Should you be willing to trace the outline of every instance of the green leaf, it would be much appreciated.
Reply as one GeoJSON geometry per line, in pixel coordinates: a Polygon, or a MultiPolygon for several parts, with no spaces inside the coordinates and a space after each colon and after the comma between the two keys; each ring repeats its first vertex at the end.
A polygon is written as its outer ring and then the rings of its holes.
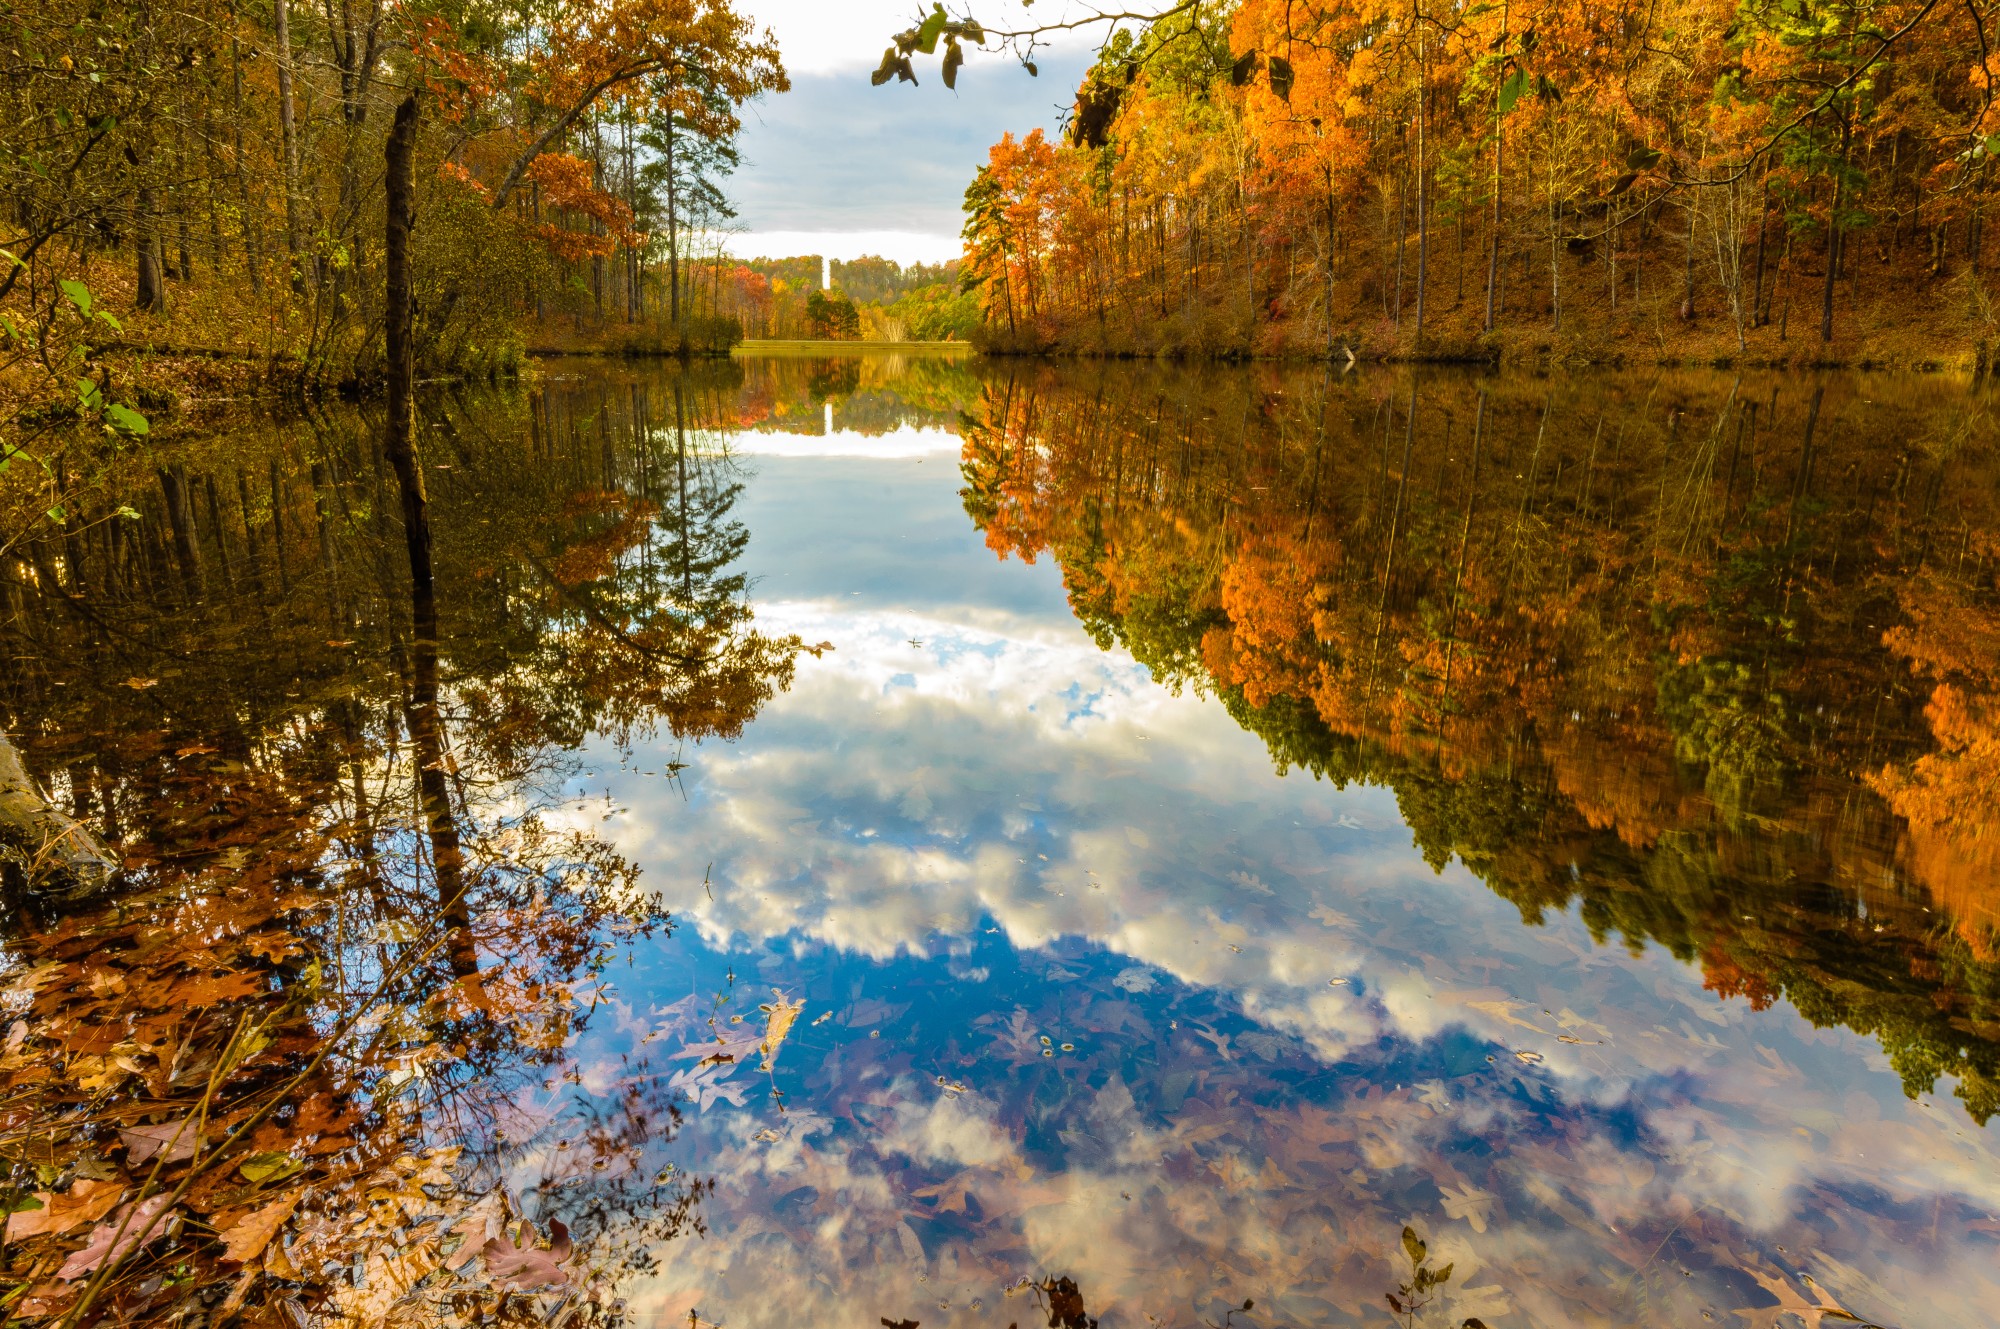
{"type": "Polygon", "coordinates": [[[1983,145],[1987,154],[1991,156],[2000,157],[2000,135],[1994,135],[1986,138],[1983,145]]]}
{"type": "Polygon", "coordinates": [[[1497,112],[1502,115],[1509,114],[1529,87],[1529,75],[1524,71],[1518,70],[1502,84],[1498,94],[1497,112]]]}
{"type": "Polygon", "coordinates": [[[122,324],[117,318],[107,311],[103,310],[97,310],[94,316],[122,334],[123,330],[122,324]]]}
{"type": "Polygon", "coordinates": [[[1564,99],[1560,88],[1545,76],[1536,76],[1536,90],[1539,97],[1558,103],[1564,99]]]}
{"type": "Polygon", "coordinates": [[[10,251],[0,247],[0,258],[3,258],[14,267],[26,267],[25,263],[10,251]]]}
{"type": "Polygon", "coordinates": [[[1402,1243],[1413,1265],[1420,1265],[1425,1259],[1427,1252],[1427,1245],[1417,1235],[1411,1227],[1405,1226],[1402,1231],[1402,1243]]]}
{"type": "Polygon", "coordinates": [[[76,390],[79,403],[86,410],[97,410],[102,404],[101,392],[97,384],[88,378],[77,381],[76,390]]]}
{"type": "Polygon", "coordinates": [[[1636,172],[1627,172],[1619,177],[1612,186],[1609,192],[1611,196],[1622,195],[1633,187],[1638,177],[1636,172]]]}
{"type": "Polygon", "coordinates": [[[112,404],[105,408],[105,416],[113,426],[127,433],[143,436],[150,433],[150,424],[145,416],[121,404],[112,404]]]}
{"type": "Polygon", "coordinates": [[[949,19],[941,5],[934,5],[933,11],[924,21],[918,30],[916,46],[925,55],[934,53],[939,39],[949,19]]]}
{"type": "Polygon", "coordinates": [[[1230,75],[1232,86],[1241,87],[1247,84],[1254,75],[1258,54],[1253,50],[1245,53],[1233,62],[1230,75]]]}
{"type": "Polygon", "coordinates": [[[70,280],[62,280],[59,284],[63,293],[86,318],[90,315],[93,298],[86,284],[80,281],[70,280]]]}
{"type": "Polygon", "coordinates": [[[0,1215],[34,1211],[43,1209],[44,1205],[33,1193],[25,1191],[0,1190],[0,1215]]]}
{"type": "Polygon", "coordinates": [[[1650,169],[1659,163],[1662,156],[1661,151],[1642,146],[1634,149],[1628,156],[1628,166],[1635,171],[1642,171],[1650,169]]]}
{"type": "Polygon", "coordinates": [[[121,506],[112,514],[116,517],[123,519],[137,521],[142,519],[142,515],[136,510],[128,506],[121,506]]]}
{"type": "Polygon", "coordinates": [[[239,1172],[247,1179],[255,1183],[262,1183],[287,1177],[303,1170],[303,1164],[286,1154],[271,1152],[255,1154],[239,1166],[239,1172]]]}

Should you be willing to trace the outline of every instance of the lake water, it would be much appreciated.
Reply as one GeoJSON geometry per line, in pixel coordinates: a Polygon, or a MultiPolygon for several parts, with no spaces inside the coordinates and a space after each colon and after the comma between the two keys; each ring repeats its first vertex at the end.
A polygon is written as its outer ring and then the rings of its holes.
{"type": "MultiPolygon", "coordinates": [[[[1657,373],[1573,377],[975,362],[871,353],[695,368],[554,363],[533,393],[434,398],[423,413],[439,557],[446,762],[477,882],[470,897],[482,967],[499,974],[544,944],[571,963],[572,1018],[477,1063],[487,1094],[453,1091],[449,1062],[368,1081],[380,1101],[413,1094],[412,1138],[458,1143],[531,1220],[561,1219],[603,1251],[627,1324],[654,1325],[1333,1325],[1376,1323],[1546,1325],[1841,1323],[1824,1308],[1907,1329],[1987,1323],[2000,1299],[2000,784],[2000,461],[1987,393],[1949,380],[1657,373]],[[551,939],[527,906],[586,887],[616,895],[566,915],[590,934],[551,939]],[[566,839],[565,867],[517,870],[523,826],[566,839]],[[703,1232],[651,1237],[651,1209],[688,1191],[703,1232]],[[672,930],[639,927],[650,893],[672,930]]],[[[371,918],[362,932],[300,926],[329,971],[384,973],[425,867],[404,698],[408,576],[368,418],[336,411],[221,430],[125,481],[136,533],[88,532],[14,578],[1,706],[39,775],[158,874],[252,872],[282,842],[285,880],[371,918]]]]}

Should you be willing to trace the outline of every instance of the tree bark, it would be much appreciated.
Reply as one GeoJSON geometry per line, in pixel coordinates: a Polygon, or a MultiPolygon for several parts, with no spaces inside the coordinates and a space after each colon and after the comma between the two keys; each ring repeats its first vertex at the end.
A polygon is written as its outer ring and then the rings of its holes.
{"type": "Polygon", "coordinates": [[[446,948],[454,971],[462,977],[478,973],[477,950],[471,933],[462,847],[451,803],[439,712],[439,637],[431,534],[423,475],[415,456],[413,318],[410,236],[413,223],[414,159],[419,103],[413,92],[399,105],[386,146],[385,330],[388,400],[384,450],[398,480],[411,578],[412,636],[412,678],[406,717],[412,739],[420,799],[430,846],[440,915],[450,929],[446,948]]]}
{"type": "MultiPolygon", "coordinates": [[[[1499,102],[1503,79],[1496,82],[1494,97],[1494,177],[1492,221],[1490,231],[1484,331],[1490,333],[1494,331],[1500,274],[1499,253],[1502,221],[1504,124],[1499,102]]],[[[1503,46],[1507,37],[1508,10],[1503,4],[1501,39],[1503,46]]]]}
{"type": "Polygon", "coordinates": [[[1840,164],[1835,175],[1832,199],[1828,218],[1826,256],[1827,269],[1824,287],[1820,335],[1822,343],[1829,344],[1833,338],[1836,283],[1843,245],[1843,234],[1840,222],[1840,212],[1844,199],[1845,165],[1850,142],[1852,116],[1848,113],[1843,115],[1841,141],[1840,164]]]}
{"type": "Polygon", "coordinates": [[[78,900],[109,886],[120,872],[120,863],[89,829],[51,806],[42,796],[4,734],[0,734],[0,878],[10,890],[45,892],[60,900],[78,900]]]}
{"type": "Polygon", "coordinates": [[[282,169],[286,224],[286,240],[293,267],[293,284],[295,289],[303,288],[304,274],[299,262],[302,247],[298,202],[298,160],[295,107],[292,71],[292,54],[289,30],[288,0],[274,0],[274,30],[281,133],[282,169]]]}
{"type": "Polygon", "coordinates": [[[154,190],[143,185],[136,190],[134,208],[134,237],[137,248],[135,302],[138,309],[148,312],[163,312],[166,304],[154,190]]]}

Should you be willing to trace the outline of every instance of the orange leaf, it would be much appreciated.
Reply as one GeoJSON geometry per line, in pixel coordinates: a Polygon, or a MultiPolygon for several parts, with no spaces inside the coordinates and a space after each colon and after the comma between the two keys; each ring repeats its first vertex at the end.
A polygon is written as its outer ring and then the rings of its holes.
{"type": "Polygon", "coordinates": [[[300,1203],[303,1192],[293,1192],[247,1215],[219,1234],[225,1241],[224,1259],[240,1264],[246,1264],[258,1258],[300,1203]]]}
{"type": "Polygon", "coordinates": [[[64,1233],[102,1218],[116,1206],[126,1189],[120,1182],[77,1180],[67,1194],[36,1192],[35,1196],[43,1208],[11,1214],[5,1222],[5,1241],[12,1242],[36,1235],[64,1233]]]}

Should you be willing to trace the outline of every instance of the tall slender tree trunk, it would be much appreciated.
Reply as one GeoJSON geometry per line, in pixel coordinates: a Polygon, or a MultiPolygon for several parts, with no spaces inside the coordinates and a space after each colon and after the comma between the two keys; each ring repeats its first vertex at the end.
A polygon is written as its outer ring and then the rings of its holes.
{"type": "Polygon", "coordinates": [[[1422,16],[1413,4],[1413,14],[1419,35],[1418,64],[1418,102],[1416,152],[1416,221],[1418,242],[1414,347],[1421,353],[1426,306],[1428,239],[1428,214],[1429,196],[1426,171],[1427,85],[1427,54],[1423,36],[1422,16]]]}
{"type": "Polygon", "coordinates": [[[439,913],[449,928],[446,950],[455,973],[464,978],[478,972],[477,950],[471,933],[463,853],[450,798],[439,709],[439,635],[430,524],[424,478],[415,456],[413,318],[410,236],[413,218],[415,147],[420,106],[414,92],[399,105],[386,146],[385,319],[388,403],[384,450],[398,480],[411,578],[412,676],[406,719],[411,733],[421,803],[431,852],[439,913]]]}
{"type": "Polygon", "coordinates": [[[142,181],[135,190],[133,208],[133,236],[136,252],[135,299],[136,307],[145,312],[165,312],[166,302],[158,212],[155,191],[149,183],[143,183],[151,159],[134,153],[127,158],[141,174],[142,181]]]}
{"type": "Polygon", "coordinates": [[[1843,112],[1840,156],[1834,179],[1834,185],[1827,226],[1826,264],[1827,268],[1823,293],[1820,334],[1823,345],[1833,340],[1835,292],[1843,245],[1843,232],[1840,215],[1844,200],[1845,164],[1850,144],[1852,117],[1850,110],[1843,112]]]}
{"type": "Polygon", "coordinates": [[[292,283],[295,290],[303,290],[305,278],[301,263],[302,243],[298,189],[298,152],[288,0],[274,0],[274,33],[282,157],[281,166],[286,222],[286,241],[292,267],[292,283]]]}
{"type": "Polygon", "coordinates": [[[1329,168],[1326,198],[1326,217],[1327,223],[1325,268],[1326,338],[1326,354],[1330,362],[1333,357],[1335,348],[1335,317],[1334,310],[1336,233],[1336,204],[1331,172],[1329,168]]]}
{"type": "Polygon", "coordinates": [[[678,210],[677,167],[675,159],[676,133],[673,115],[670,107],[666,119],[664,161],[667,186],[667,211],[669,250],[669,311],[671,324],[677,329],[681,327],[680,288],[680,267],[678,233],[678,210]]]}
{"type": "Polygon", "coordinates": [[[1769,216],[1769,187],[1770,155],[1767,152],[1761,181],[1758,238],[1754,269],[1754,287],[1751,305],[1751,326],[1761,326],[1768,321],[1767,307],[1764,297],[1764,275],[1769,216]]]}
{"type": "MultiPolygon", "coordinates": [[[[1490,230],[1484,330],[1490,334],[1494,329],[1499,297],[1501,228],[1504,179],[1504,117],[1500,108],[1501,85],[1505,79],[1495,81],[1493,127],[1494,137],[1492,216],[1490,230]]],[[[1503,3],[1500,40],[1503,47],[1507,41],[1509,10],[1503,3]]]]}
{"type": "Polygon", "coordinates": [[[242,105],[241,46],[233,37],[231,42],[233,165],[242,213],[241,221],[246,267],[252,291],[260,294],[263,286],[263,262],[261,229],[256,222],[257,212],[252,205],[247,176],[243,166],[244,152],[243,127],[246,119],[242,105]]]}

